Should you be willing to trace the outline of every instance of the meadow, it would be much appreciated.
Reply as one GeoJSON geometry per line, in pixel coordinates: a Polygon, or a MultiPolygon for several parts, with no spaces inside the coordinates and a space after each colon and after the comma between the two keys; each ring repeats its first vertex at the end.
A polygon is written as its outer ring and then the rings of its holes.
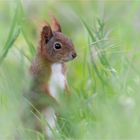
{"type": "Polygon", "coordinates": [[[20,118],[23,105],[29,112],[28,107],[29,102],[23,97],[23,93],[27,91],[30,85],[30,81],[29,68],[36,53],[36,49],[39,43],[39,28],[44,20],[50,21],[49,13],[51,13],[57,17],[62,26],[62,31],[73,40],[78,55],[75,60],[67,63],[68,69],[68,83],[72,94],[69,101],[63,99],[60,111],[62,115],[60,120],[57,125],[57,129],[54,135],[57,140],[140,140],[140,89],[140,45],[140,20],[139,16],[140,10],[140,1],[138,0],[131,1],[127,0],[80,0],[20,0],[1,0],[0,3],[0,140],[15,140],[15,133],[22,137],[23,140],[44,140],[43,134],[41,134],[31,129],[23,127],[20,118]],[[35,138],[31,137],[34,133],[35,138]]]}

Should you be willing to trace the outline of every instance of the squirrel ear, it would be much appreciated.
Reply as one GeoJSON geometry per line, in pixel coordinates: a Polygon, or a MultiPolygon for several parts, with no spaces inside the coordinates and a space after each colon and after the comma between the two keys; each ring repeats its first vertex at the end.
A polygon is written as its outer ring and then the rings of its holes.
{"type": "Polygon", "coordinates": [[[51,18],[51,26],[53,30],[53,31],[60,32],[61,32],[61,27],[57,19],[53,16],[51,16],[52,20],[51,18]]]}
{"type": "Polygon", "coordinates": [[[43,26],[41,33],[41,40],[46,42],[46,43],[50,40],[53,35],[51,28],[48,23],[47,25],[43,26]]]}

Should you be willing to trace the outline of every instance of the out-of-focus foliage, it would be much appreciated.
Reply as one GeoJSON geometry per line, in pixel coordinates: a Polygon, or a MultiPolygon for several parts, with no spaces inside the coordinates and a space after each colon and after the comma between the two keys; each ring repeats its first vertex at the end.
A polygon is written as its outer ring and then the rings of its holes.
{"type": "MultiPolygon", "coordinates": [[[[97,0],[76,0],[24,0],[20,1],[8,0],[2,0],[0,3],[0,83],[0,139],[5,140],[13,140],[17,134],[21,135],[26,140],[28,133],[32,133],[36,134],[36,139],[41,139],[42,135],[32,130],[23,127],[20,121],[20,115],[22,112],[22,107],[28,104],[23,97],[23,95],[27,90],[30,84],[30,77],[28,71],[32,59],[39,42],[39,32],[42,22],[46,20],[50,21],[49,13],[55,15],[61,23],[63,32],[73,40],[78,54],[78,57],[73,61],[68,63],[68,81],[72,95],[71,99],[68,104],[64,99],[60,112],[61,112],[62,116],[58,122],[57,132],[55,135],[56,139],[78,139],[85,140],[90,139],[101,140],[124,139],[135,140],[140,138],[139,130],[140,128],[140,112],[139,108],[140,104],[140,94],[139,90],[140,80],[140,57],[139,37],[140,35],[140,20],[139,16],[140,10],[140,1],[115,1],[107,0],[103,1],[97,0]]],[[[31,136],[27,138],[33,140],[31,136]]]]}

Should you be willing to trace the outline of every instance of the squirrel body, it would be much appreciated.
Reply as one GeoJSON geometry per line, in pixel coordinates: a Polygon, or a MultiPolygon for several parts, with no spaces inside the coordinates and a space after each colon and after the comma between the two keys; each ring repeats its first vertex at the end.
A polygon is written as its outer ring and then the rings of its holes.
{"type": "Polygon", "coordinates": [[[33,78],[33,82],[36,84],[32,87],[34,88],[33,90],[37,89],[54,98],[57,100],[58,100],[58,90],[63,91],[67,88],[66,71],[66,67],[65,63],[51,63],[46,60],[45,61],[41,59],[38,57],[36,57],[36,58],[32,64],[31,69],[32,76],[33,78]]]}
{"type": "Polygon", "coordinates": [[[63,65],[65,64],[55,64],[51,65],[51,75],[49,83],[49,88],[51,96],[57,99],[58,97],[57,91],[59,90],[63,91],[65,88],[66,82],[66,78],[63,72],[64,70],[63,65]]]}
{"type": "Polygon", "coordinates": [[[51,26],[47,23],[42,27],[40,44],[39,45],[36,56],[32,63],[30,70],[32,75],[33,81],[31,89],[33,96],[32,94],[33,104],[33,105],[38,103],[35,102],[39,102],[39,104],[37,108],[45,116],[49,126],[46,126],[45,131],[46,135],[50,138],[52,137],[52,133],[51,129],[55,128],[55,124],[56,120],[55,111],[53,107],[54,106],[48,106],[47,103],[43,104],[43,108],[41,108],[41,103],[37,100],[39,100],[38,96],[39,97],[43,95],[44,98],[47,98],[49,96],[55,100],[57,102],[59,102],[59,93],[62,93],[64,90],[67,91],[67,85],[66,70],[66,66],[65,62],[72,60],[76,57],[76,53],[75,48],[71,40],[67,37],[61,32],[61,27],[59,23],[56,19],[54,16],[52,19],[51,26]],[[34,96],[37,95],[36,97],[34,96]]]}

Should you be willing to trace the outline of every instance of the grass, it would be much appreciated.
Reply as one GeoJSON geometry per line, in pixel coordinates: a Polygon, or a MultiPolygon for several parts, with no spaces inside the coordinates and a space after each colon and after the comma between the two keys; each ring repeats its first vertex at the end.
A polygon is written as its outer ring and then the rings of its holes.
{"type": "Polygon", "coordinates": [[[128,1],[123,2],[119,1],[91,1],[85,2],[80,0],[76,2],[70,1],[39,1],[29,1],[29,3],[22,1],[0,1],[0,18],[2,18],[0,25],[1,26],[0,33],[0,106],[0,135],[1,133],[0,139],[5,140],[13,140],[16,133],[20,135],[25,139],[30,139],[43,140],[45,136],[29,128],[24,128],[19,117],[22,112],[22,107],[28,109],[29,102],[23,98],[23,93],[27,91],[30,84],[30,79],[28,74],[28,70],[32,59],[35,54],[35,49],[38,45],[37,32],[39,24],[45,19],[49,19],[48,12],[53,11],[61,22],[64,33],[71,37],[76,47],[78,54],[77,60],[68,63],[68,83],[73,94],[69,102],[62,98],[62,103],[59,109],[61,113],[54,136],[58,139],[76,139],[85,140],[89,139],[102,140],[112,140],[116,139],[123,140],[134,140],[139,139],[140,120],[139,119],[140,114],[139,105],[140,96],[139,91],[140,78],[139,77],[140,66],[139,59],[139,38],[140,34],[139,29],[139,10],[138,8],[139,2],[135,1],[132,3],[128,1]]]}

